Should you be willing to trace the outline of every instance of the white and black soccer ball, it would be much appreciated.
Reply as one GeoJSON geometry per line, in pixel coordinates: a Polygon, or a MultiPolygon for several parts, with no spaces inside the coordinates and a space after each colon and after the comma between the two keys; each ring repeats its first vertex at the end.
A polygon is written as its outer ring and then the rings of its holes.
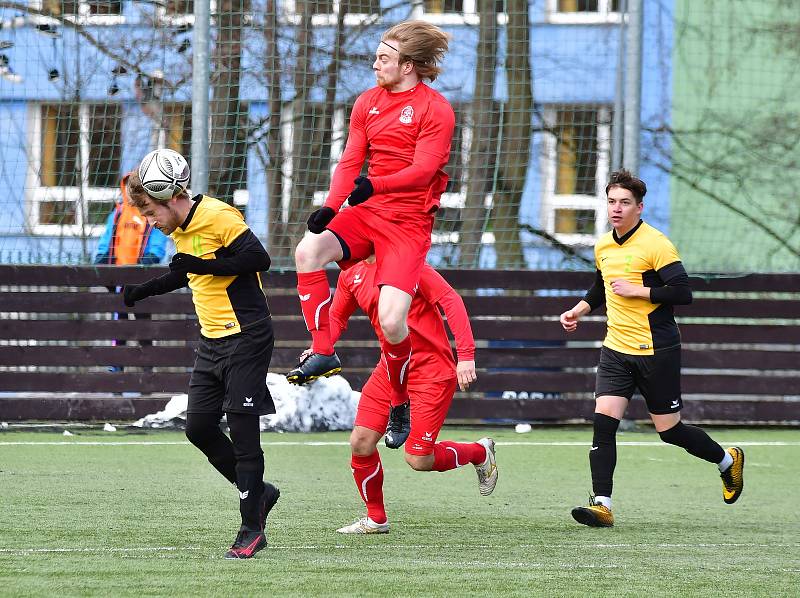
{"type": "Polygon", "coordinates": [[[148,153],[143,159],[138,168],[138,173],[145,190],[151,197],[162,200],[167,200],[187,188],[190,177],[190,168],[185,158],[175,150],[161,148],[148,153]]]}

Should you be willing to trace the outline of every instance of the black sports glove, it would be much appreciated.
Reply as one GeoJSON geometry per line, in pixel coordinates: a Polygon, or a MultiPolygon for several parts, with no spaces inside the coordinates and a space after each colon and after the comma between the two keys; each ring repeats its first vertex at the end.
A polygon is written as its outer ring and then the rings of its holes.
{"type": "Polygon", "coordinates": [[[327,226],[336,214],[332,208],[325,206],[323,207],[311,213],[311,214],[307,220],[307,226],[309,231],[315,234],[319,234],[323,232],[327,226]]]}
{"type": "Polygon", "coordinates": [[[359,176],[354,180],[355,186],[348,197],[347,201],[352,206],[354,206],[364,202],[374,193],[374,189],[371,183],[367,177],[359,176]]]}
{"type": "Polygon", "coordinates": [[[185,253],[176,253],[173,257],[169,265],[170,271],[179,273],[210,274],[210,269],[207,260],[185,253]]]}
{"type": "Polygon", "coordinates": [[[125,285],[123,288],[123,298],[124,304],[128,307],[133,307],[136,302],[146,298],[151,295],[148,285],[146,283],[139,285],[125,285]]]}

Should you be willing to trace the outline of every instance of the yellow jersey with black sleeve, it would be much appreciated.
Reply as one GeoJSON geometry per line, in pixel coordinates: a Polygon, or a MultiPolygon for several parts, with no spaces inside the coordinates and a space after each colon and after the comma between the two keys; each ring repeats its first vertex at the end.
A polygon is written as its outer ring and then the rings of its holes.
{"type": "Polygon", "coordinates": [[[623,279],[640,286],[651,287],[651,298],[654,288],[661,288],[671,284],[678,286],[691,297],[687,276],[675,247],[663,233],[641,220],[633,229],[620,238],[613,230],[600,237],[595,246],[595,259],[597,270],[602,277],[607,313],[608,326],[604,346],[622,353],[634,355],[653,355],[657,350],[673,348],[680,345],[680,332],[674,318],[673,303],[683,303],[688,302],[683,300],[661,303],[655,303],[648,299],[623,297],[615,294],[610,286],[614,280],[623,279]]]}
{"type": "MultiPolygon", "coordinates": [[[[219,338],[235,334],[255,323],[269,318],[269,311],[258,271],[233,275],[186,274],[203,336],[210,338],[219,338]]],[[[184,222],[171,235],[177,251],[209,260],[232,256],[247,250],[254,242],[264,251],[237,209],[217,199],[206,196],[197,196],[193,198],[194,204],[184,222]]]]}

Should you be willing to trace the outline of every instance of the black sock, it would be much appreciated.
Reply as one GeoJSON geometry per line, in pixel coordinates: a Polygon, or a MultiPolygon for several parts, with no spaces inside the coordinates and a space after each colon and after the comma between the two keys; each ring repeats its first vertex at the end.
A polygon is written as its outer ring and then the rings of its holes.
{"type": "Polygon", "coordinates": [[[592,478],[593,491],[595,495],[611,497],[613,486],[613,475],[616,464],[617,457],[615,436],[620,420],[611,417],[600,413],[595,413],[593,428],[594,432],[592,447],[589,454],[590,467],[592,478]]]}
{"type": "Polygon", "coordinates": [[[675,426],[658,434],[664,442],[678,446],[683,448],[692,455],[712,463],[717,464],[723,460],[725,453],[724,449],[709,436],[705,431],[698,427],[679,422],[675,426]]]}
{"type": "Polygon", "coordinates": [[[263,490],[264,458],[260,443],[259,417],[256,415],[227,413],[236,462],[236,484],[239,491],[242,525],[251,530],[261,530],[260,513],[260,501],[263,490]]]}
{"type": "Polygon", "coordinates": [[[188,440],[205,454],[209,462],[232,484],[236,483],[235,459],[233,446],[230,440],[220,429],[219,424],[222,414],[204,413],[189,413],[187,417],[187,423],[185,433],[188,440]]]}

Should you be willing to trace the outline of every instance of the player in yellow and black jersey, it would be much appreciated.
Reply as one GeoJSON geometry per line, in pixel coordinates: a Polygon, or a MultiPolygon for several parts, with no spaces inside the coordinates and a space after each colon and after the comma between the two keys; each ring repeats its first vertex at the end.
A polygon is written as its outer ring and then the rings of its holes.
{"type": "Polygon", "coordinates": [[[664,442],[682,447],[691,454],[718,465],[723,484],[723,500],[729,504],[735,502],[742,492],[744,455],[739,447],[724,449],[699,428],[680,422],[682,403],[680,380],[681,356],[679,330],[673,315],[673,306],[692,302],[688,276],[676,249],[665,235],[641,220],[646,184],[625,170],[613,173],[606,188],[608,216],[612,229],[598,240],[595,246],[596,277],[594,283],[581,301],[559,317],[566,332],[575,332],[581,317],[604,304],[607,311],[607,330],[597,371],[595,392],[596,402],[593,441],[589,456],[594,496],[587,507],[576,507],[571,513],[578,522],[595,527],[612,527],[611,497],[616,456],[616,430],[637,387],[644,398],[656,430],[664,442]]]}
{"type": "Polygon", "coordinates": [[[271,318],[258,274],[270,267],[269,255],[236,209],[214,198],[202,195],[191,197],[182,189],[168,200],[157,199],[147,193],[135,171],[128,180],[129,199],[153,226],[172,237],[178,251],[170,263],[170,272],[139,285],[124,286],[124,301],[129,306],[144,298],[189,286],[201,328],[201,337],[189,386],[186,431],[187,438],[204,453],[211,464],[238,489],[242,524],[233,545],[225,558],[249,558],[266,545],[265,525],[267,515],[281,494],[276,487],[263,481],[264,457],[260,442],[259,416],[276,411],[265,381],[274,343],[271,318]],[[231,439],[221,432],[219,425],[223,412],[227,415],[231,439]]]}

